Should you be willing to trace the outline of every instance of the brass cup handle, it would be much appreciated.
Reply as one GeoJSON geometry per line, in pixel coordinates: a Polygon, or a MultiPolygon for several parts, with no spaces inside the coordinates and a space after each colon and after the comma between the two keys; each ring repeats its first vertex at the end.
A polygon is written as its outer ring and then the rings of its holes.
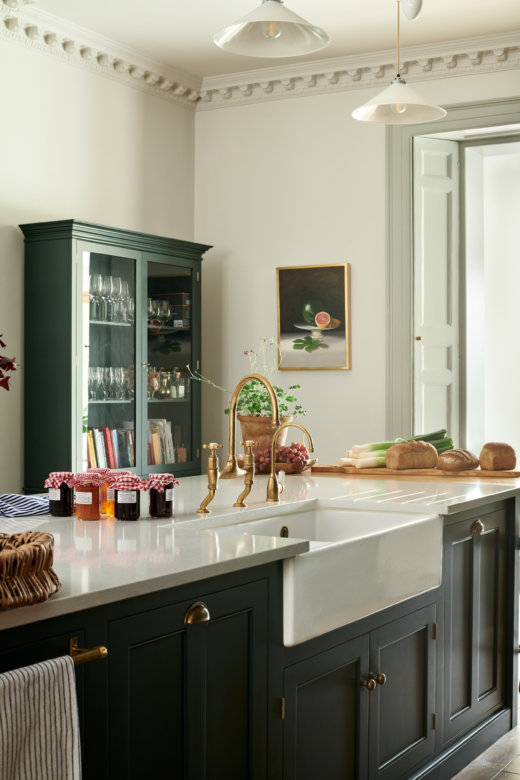
{"type": "Polygon", "coordinates": [[[375,679],[374,678],[370,678],[369,680],[361,682],[361,687],[366,687],[368,691],[372,691],[377,687],[377,683],[375,679]]]}
{"type": "Polygon", "coordinates": [[[376,675],[375,675],[374,679],[377,683],[378,685],[382,686],[386,684],[387,679],[385,674],[384,673],[380,673],[376,675]]]}
{"type": "Polygon", "coordinates": [[[482,521],[478,519],[472,524],[471,529],[471,533],[476,535],[480,535],[481,534],[485,531],[485,527],[482,521]]]}
{"type": "Polygon", "coordinates": [[[191,625],[208,622],[210,621],[210,614],[207,606],[204,602],[198,601],[189,607],[184,616],[184,624],[191,625]]]}

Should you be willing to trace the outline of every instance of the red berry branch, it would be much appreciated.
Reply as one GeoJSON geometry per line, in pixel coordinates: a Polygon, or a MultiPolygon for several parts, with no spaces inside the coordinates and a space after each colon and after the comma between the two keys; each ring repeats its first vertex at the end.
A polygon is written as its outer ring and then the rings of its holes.
{"type": "MultiPolygon", "coordinates": [[[[6,374],[10,371],[12,372],[16,370],[17,366],[14,358],[9,358],[0,354],[0,386],[9,391],[9,381],[11,377],[6,374]]],[[[6,345],[2,340],[2,336],[0,333],[0,347],[5,349],[6,345]]]]}

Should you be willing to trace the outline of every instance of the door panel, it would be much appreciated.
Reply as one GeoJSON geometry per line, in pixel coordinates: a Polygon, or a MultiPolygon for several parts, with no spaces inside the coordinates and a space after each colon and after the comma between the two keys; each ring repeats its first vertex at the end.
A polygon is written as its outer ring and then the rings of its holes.
{"type": "Polygon", "coordinates": [[[459,177],[458,146],[457,142],[417,137],[413,145],[414,163],[414,421],[414,434],[446,427],[458,441],[459,435],[459,244],[458,227],[459,205],[459,177]]]}

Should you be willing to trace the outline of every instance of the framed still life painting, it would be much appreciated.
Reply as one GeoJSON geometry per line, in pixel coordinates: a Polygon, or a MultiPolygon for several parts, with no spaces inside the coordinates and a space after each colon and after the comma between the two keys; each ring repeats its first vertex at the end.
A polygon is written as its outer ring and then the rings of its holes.
{"type": "Polygon", "coordinates": [[[295,266],[277,268],[278,325],[278,340],[280,360],[279,370],[338,370],[351,368],[350,330],[350,264],[295,266]]]}

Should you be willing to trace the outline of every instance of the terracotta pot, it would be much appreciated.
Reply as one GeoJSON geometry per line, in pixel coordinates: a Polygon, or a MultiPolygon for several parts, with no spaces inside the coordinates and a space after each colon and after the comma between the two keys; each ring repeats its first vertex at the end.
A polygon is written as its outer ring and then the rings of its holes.
{"type": "MultiPolygon", "coordinates": [[[[236,415],[241,425],[242,440],[253,440],[259,442],[259,446],[253,448],[253,453],[265,448],[271,446],[274,430],[271,416],[250,416],[236,415]]],[[[287,439],[288,429],[284,429],[279,435],[277,439],[277,446],[283,446],[287,439]]],[[[281,423],[291,422],[293,418],[290,416],[280,418],[281,423]]]]}

